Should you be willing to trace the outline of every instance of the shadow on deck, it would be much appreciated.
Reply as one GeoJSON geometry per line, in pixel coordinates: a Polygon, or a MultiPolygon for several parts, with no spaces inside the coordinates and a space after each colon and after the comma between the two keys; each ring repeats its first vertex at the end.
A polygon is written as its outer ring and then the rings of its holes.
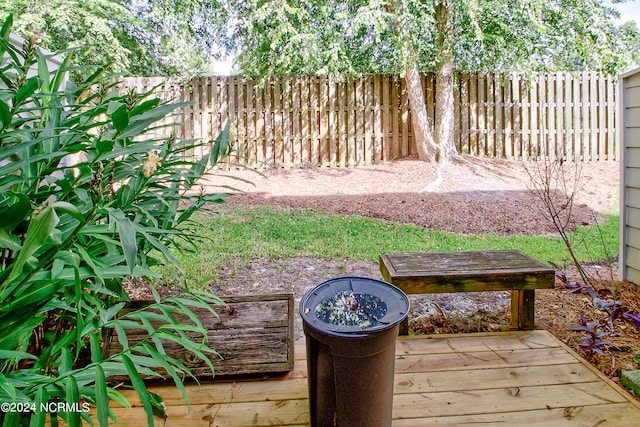
{"type": "MultiPolygon", "coordinates": [[[[432,425],[455,425],[598,426],[636,426],[640,419],[640,404],[545,330],[518,332],[402,337],[397,341],[393,418],[393,427],[422,427],[432,425]]],[[[149,389],[163,396],[169,417],[165,426],[241,427],[246,426],[309,426],[309,415],[304,342],[296,342],[294,370],[286,376],[260,380],[229,382],[218,381],[187,385],[191,408],[187,406],[175,386],[153,386],[149,389]]],[[[112,406],[121,426],[146,426],[146,416],[134,392],[125,392],[135,408],[129,409],[112,406]]],[[[156,418],[156,426],[164,426],[164,419],[156,418]]]]}

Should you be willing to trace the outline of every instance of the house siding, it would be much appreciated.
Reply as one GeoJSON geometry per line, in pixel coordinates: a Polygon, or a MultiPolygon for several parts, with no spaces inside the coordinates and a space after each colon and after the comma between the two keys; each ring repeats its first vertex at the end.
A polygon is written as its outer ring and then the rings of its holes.
{"type": "Polygon", "coordinates": [[[640,284],[640,68],[620,76],[619,116],[622,132],[620,132],[621,162],[620,249],[619,275],[621,280],[626,280],[640,284]]]}

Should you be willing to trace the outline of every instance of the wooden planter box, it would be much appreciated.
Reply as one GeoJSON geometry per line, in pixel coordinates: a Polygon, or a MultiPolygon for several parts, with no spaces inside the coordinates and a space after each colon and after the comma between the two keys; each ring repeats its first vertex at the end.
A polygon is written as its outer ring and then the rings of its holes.
{"type": "MultiPolygon", "coordinates": [[[[212,305],[219,317],[218,318],[205,309],[191,309],[197,314],[208,331],[208,346],[220,353],[223,359],[211,355],[211,360],[215,370],[215,377],[235,375],[264,374],[273,374],[289,372],[293,369],[293,294],[277,294],[273,295],[238,296],[223,298],[228,305],[212,305]]],[[[182,361],[197,378],[208,379],[214,376],[207,364],[190,353],[186,353],[183,347],[171,342],[163,343],[167,354],[182,361]]],[[[107,341],[106,351],[107,355],[119,352],[123,350],[114,333],[107,341]]],[[[148,336],[145,330],[132,330],[128,331],[129,344],[132,345],[148,336]]],[[[152,303],[152,301],[133,301],[122,310],[138,309],[152,303]]]]}

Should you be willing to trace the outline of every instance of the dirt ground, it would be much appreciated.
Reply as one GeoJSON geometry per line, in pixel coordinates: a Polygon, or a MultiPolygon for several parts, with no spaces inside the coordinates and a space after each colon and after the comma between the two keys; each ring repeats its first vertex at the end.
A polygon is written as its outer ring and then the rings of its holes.
{"type": "MultiPolygon", "coordinates": [[[[427,228],[462,233],[524,234],[533,235],[554,233],[554,229],[543,213],[538,199],[532,190],[530,175],[540,165],[512,161],[470,158],[452,164],[442,170],[440,182],[435,165],[411,159],[354,168],[316,168],[260,171],[262,175],[246,170],[221,173],[210,181],[207,191],[216,185],[231,185],[243,192],[228,199],[231,204],[254,205],[275,205],[290,208],[318,209],[329,212],[378,218],[389,221],[417,224],[427,228]]],[[[223,268],[212,288],[219,295],[293,292],[297,300],[320,281],[340,275],[351,275],[381,278],[378,265],[374,262],[328,259],[297,258],[293,259],[257,259],[244,266],[230,265],[223,268]]],[[[410,333],[449,333],[498,330],[509,324],[509,294],[505,292],[411,296],[410,333]]],[[[587,293],[570,293],[557,281],[555,289],[536,291],[536,326],[550,331],[578,352],[583,333],[566,330],[579,324],[579,312],[584,312],[587,319],[601,323],[600,331],[607,331],[608,314],[595,308],[587,293]]],[[[618,162],[584,163],[581,168],[580,188],[575,197],[573,215],[576,224],[591,225],[599,214],[618,212],[620,167],[618,162]]],[[[616,381],[621,370],[640,369],[640,329],[619,319],[615,323],[615,333],[603,338],[610,342],[604,355],[584,355],[596,366],[616,381]]],[[[602,299],[619,299],[627,310],[640,309],[640,293],[634,284],[615,282],[617,272],[615,264],[588,266],[588,271],[597,278],[597,289],[602,299]]],[[[299,318],[295,333],[298,339],[303,338],[299,318]]],[[[570,265],[567,269],[568,275],[575,278],[575,271],[570,265]]]]}

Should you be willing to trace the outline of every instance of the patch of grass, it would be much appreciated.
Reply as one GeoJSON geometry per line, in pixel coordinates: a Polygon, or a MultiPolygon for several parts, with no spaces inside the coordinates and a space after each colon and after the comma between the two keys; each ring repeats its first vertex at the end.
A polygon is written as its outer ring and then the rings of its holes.
{"type": "MultiPolygon", "coordinates": [[[[386,222],[368,218],[324,213],[319,211],[292,209],[265,206],[253,207],[226,205],[217,212],[215,207],[208,211],[204,211],[195,216],[196,225],[192,231],[203,238],[192,253],[179,253],[177,257],[185,272],[185,279],[191,283],[213,278],[221,266],[239,265],[257,258],[285,258],[301,256],[342,259],[357,259],[377,261],[380,253],[398,251],[447,251],[517,249],[543,262],[550,261],[562,265],[569,263],[569,256],[561,240],[554,236],[521,236],[465,235],[429,230],[419,226],[386,222]]],[[[579,228],[573,235],[576,242],[576,250],[581,261],[602,261],[618,252],[618,216],[609,216],[600,226],[601,233],[594,227],[579,228]]]]}

